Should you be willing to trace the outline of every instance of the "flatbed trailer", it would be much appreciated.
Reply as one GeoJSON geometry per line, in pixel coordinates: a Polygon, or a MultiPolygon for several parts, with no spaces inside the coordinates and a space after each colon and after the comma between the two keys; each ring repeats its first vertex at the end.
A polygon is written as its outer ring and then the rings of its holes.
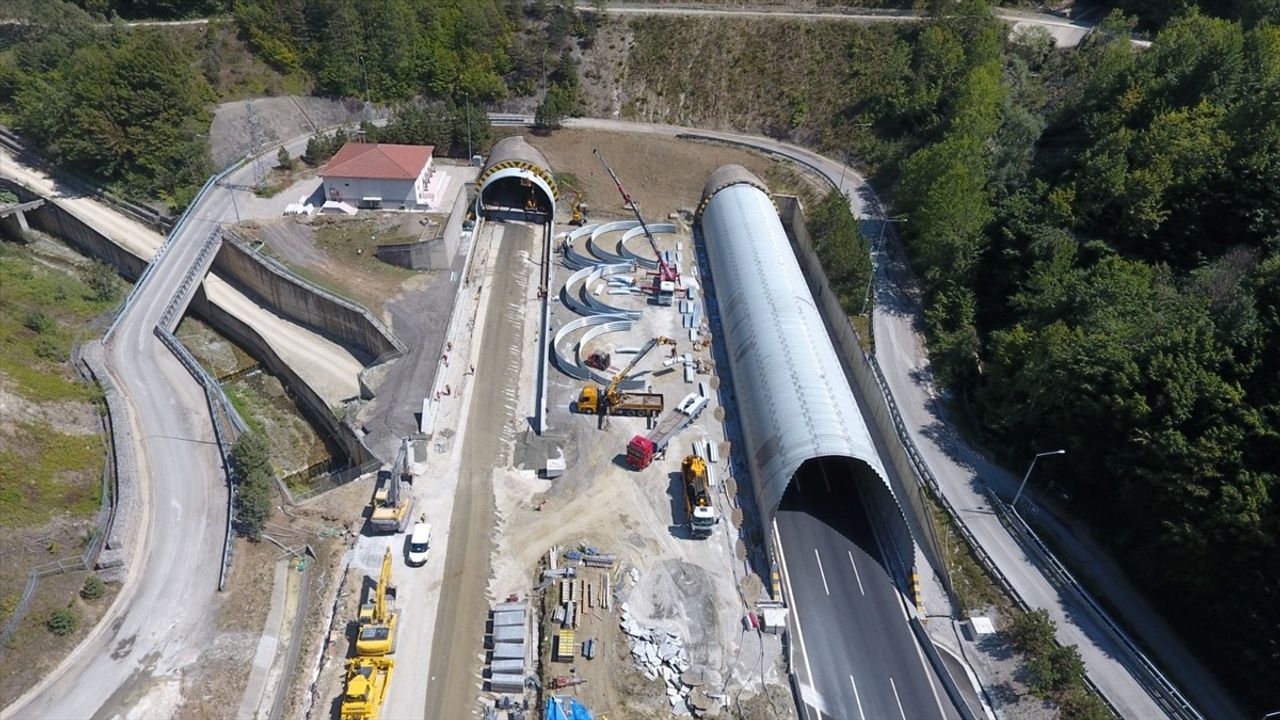
{"type": "Polygon", "coordinates": [[[697,419],[708,403],[708,399],[696,393],[690,393],[674,409],[660,420],[657,426],[646,435],[637,435],[632,438],[627,447],[627,462],[633,469],[640,470],[647,468],[655,456],[664,453],[671,439],[697,419]]]}

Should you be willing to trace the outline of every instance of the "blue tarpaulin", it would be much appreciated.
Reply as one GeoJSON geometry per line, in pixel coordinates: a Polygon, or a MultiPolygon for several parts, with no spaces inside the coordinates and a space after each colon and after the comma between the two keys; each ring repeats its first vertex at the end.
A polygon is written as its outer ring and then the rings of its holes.
{"type": "Polygon", "coordinates": [[[545,716],[547,720],[593,720],[592,716],[588,710],[573,697],[552,697],[547,700],[545,716]]]}

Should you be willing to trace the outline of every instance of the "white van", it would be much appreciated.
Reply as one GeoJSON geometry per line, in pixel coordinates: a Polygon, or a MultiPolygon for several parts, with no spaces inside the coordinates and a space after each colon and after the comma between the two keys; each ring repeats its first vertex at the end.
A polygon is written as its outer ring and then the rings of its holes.
{"type": "Polygon", "coordinates": [[[413,566],[423,565],[427,561],[431,538],[431,524],[424,522],[418,522],[413,525],[411,533],[408,539],[407,552],[407,564],[413,566]]]}

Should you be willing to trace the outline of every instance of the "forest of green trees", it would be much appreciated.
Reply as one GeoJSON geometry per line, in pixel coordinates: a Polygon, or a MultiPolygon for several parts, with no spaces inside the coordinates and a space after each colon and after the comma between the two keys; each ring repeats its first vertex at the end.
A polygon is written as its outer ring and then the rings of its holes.
{"type": "MultiPolygon", "coordinates": [[[[851,156],[867,167],[885,198],[910,221],[898,227],[925,288],[926,324],[936,380],[950,390],[954,412],[997,457],[1018,468],[1033,451],[1062,446],[1069,454],[1037,470],[1036,483],[1052,482],[1069,494],[1072,513],[1090,522],[1140,585],[1238,695],[1258,711],[1280,678],[1280,412],[1280,4],[1272,0],[1100,0],[1096,12],[1119,10],[1077,50],[1056,51],[1044,33],[1008,34],[983,0],[933,0],[946,17],[917,25],[810,27],[810,76],[779,77],[791,68],[735,38],[724,69],[665,62],[662,73],[683,82],[691,72],[724,74],[708,88],[746,88],[777,76],[789,103],[760,105],[760,124],[737,128],[780,135],[851,156]],[[1135,29],[1154,41],[1140,50],[1127,40],[1135,29]]],[[[54,160],[97,177],[129,195],[161,199],[180,209],[209,174],[207,136],[213,94],[197,54],[161,30],[101,23],[103,17],[188,17],[216,11],[230,16],[247,45],[276,70],[305,77],[316,93],[398,104],[400,116],[379,138],[429,140],[464,155],[466,108],[520,96],[543,97],[538,119],[549,128],[575,109],[580,80],[573,47],[590,52],[596,20],[560,2],[505,0],[89,0],[15,0],[26,20],[0,30],[0,115],[54,160]]],[[[826,250],[848,308],[858,305],[865,265],[850,243],[826,250]]],[[[817,224],[840,238],[852,231],[828,201],[814,213],[817,224]]],[[[717,98],[681,92],[682,105],[715,109],[717,98]]],[[[632,27],[640,54],[658,22],[632,27]]]]}
{"type": "Polygon", "coordinates": [[[1072,509],[1110,543],[1127,569],[1232,688],[1259,710],[1280,674],[1280,434],[1280,26],[1189,13],[1171,20],[1144,52],[1128,43],[1130,24],[1114,16],[1075,53],[1053,53],[1042,35],[1006,36],[980,2],[968,2],[968,12],[923,26],[890,53],[901,60],[905,79],[859,105],[878,133],[865,149],[880,156],[880,178],[910,222],[900,227],[927,292],[926,318],[936,379],[951,389],[957,411],[981,428],[979,440],[1014,464],[1047,447],[1066,447],[1065,459],[1037,470],[1038,483],[1052,482],[1069,493],[1072,509]]]}

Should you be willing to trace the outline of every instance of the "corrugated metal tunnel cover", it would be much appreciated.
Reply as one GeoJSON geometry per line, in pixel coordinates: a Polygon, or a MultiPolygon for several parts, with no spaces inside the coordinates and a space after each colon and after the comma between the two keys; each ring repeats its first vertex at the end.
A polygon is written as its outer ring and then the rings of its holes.
{"type": "Polygon", "coordinates": [[[801,466],[810,459],[838,457],[859,461],[879,478],[884,493],[869,487],[879,499],[891,498],[898,509],[886,519],[902,562],[915,566],[914,542],[873,441],[765,184],[742,166],[725,165],[714,172],[705,187],[700,208],[700,222],[717,298],[745,449],[757,505],[768,528],[790,483],[801,466]]]}
{"type": "Polygon", "coordinates": [[[477,213],[486,201],[489,194],[512,182],[528,182],[539,189],[553,216],[558,195],[558,189],[553,168],[542,152],[528,143],[521,135],[505,137],[494,144],[477,179],[479,190],[476,201],[477,213]]]}

